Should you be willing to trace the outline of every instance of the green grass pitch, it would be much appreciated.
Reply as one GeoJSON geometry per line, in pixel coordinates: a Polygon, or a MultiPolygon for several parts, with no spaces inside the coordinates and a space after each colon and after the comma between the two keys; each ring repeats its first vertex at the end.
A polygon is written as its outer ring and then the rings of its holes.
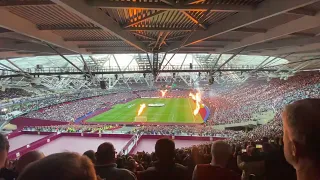
{"type": "Polygon", "coordinates": [[[134,122],[136,116],[141,104],[145,103],[146,107],[140,116],[147,116],[147,123],[198,123],[196,124],[203,123],[203,120],[199,113],[197,116],[192,115],[196,105],[192,99],[188,98],[173,98],[169,99],[163,98],[144,98],[142,99],[136,99],[127,103],[115,105],[112,109],[106,112],[102,113],[87,120],[86,122],[93,123],[130,123],[134,122]],[[161,107],[148,107],[148,104],[160,104],[166,104],[161,107]]]}

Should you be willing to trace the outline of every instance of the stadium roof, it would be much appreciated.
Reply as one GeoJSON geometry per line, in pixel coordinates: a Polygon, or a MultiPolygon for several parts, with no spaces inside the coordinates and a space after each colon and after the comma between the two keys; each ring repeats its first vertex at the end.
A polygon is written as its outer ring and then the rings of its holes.
{"type": "MultiPolygon", "coordinates": [[[[79,54],[89,55],[94,54],[141,54],[155,52],[182,53],[236,54],[281,57],[293,61],[298,61],[319,56],[320,42],[320,0],[129,0],[123,1],[115,0],[0,0],[0,45],[0,59],[7,58],[56,55],[56,51],[66,55],[79,54]],[[46,45],[51,43],[52,49],[46,45]]],[[[44,61],[40,64],[58,64],[62,66],[67,62],[58,61],[50,57],[39,57],[35,59],[22,58],[14,60],[19,64],[38,64],[37,61],[44,61]],[[25,60],[23,63],[17,60],[25,60]]],[[[319,63],[312,61],[304,68],[319,68],[319,63]]]]}

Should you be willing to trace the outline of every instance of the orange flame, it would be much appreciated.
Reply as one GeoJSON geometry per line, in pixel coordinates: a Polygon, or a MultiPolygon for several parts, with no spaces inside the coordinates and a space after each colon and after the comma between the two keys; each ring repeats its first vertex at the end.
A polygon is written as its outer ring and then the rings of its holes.
{"type": "Polygon", "coordinates": [[[192,93],[190,91],[189,96],[194,100],[196,100],[196,96],[192,93]]]}
{"type": "Polygon", "coordinates": [[[164,97],[167,91],[168,90],[161,90],[162,97],[164,97]]]}
{"type": "Polygon", "coordinates": [[[194,95],[194,94],[190,92],[189,96],[194,100],[196,101],[196,108],[193,112],[193,113],[195,116],[199,113],[200,107],[201,98],[200,93],[196,93],[196,95],[194,95]]]}
{"type": "Polygon", "coordinates": [[[140,107],[138,112],[138,116],[142,113],[146,106],[145,104],[140,104],[140,107]]]}

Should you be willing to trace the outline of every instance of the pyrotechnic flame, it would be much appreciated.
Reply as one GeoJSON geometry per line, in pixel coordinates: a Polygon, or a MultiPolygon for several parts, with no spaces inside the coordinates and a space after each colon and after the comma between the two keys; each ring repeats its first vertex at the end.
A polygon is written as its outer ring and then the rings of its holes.
{"type": "Polygon", "coordinates": [[[193,113],[195,116],[199,113],[200,107],[201,98],[200,93],[196,93],[196,95],[194,95],[194,94],[190,92],[189,96],[194,100],[196,101],[196,108],[193,112],[193,113]]]}
{"type": "Polygon", "coordinates": [[[168,90],[161,90],[162,97],[164,97],[167,91],[168,90]]]}
{"type": "Polygon", "coordinates": [[[138,112],[138,116],[142,113],[146,106],[145,104],[140,104],[140,107],[138,112]]]}
{"type": "Polygon", "coordinates": [[[196,100],[196,110],[195,108],[194,112],[195,117],[199,112],[200,108],[200,104],[201,98],[199,93],[196,93],[196,98],[195,96],[196,100]]]}
{"type": "Polygon", "coordinates": [[[190,92],[189,95],[193,100],[196,100],[196,98],[194,94],[190,92]]]}

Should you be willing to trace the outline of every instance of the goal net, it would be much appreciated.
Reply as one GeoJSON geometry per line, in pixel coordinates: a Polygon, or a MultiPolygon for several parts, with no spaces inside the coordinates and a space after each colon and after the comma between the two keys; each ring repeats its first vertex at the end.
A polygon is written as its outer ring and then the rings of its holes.
{"type": "Polygon", "coordinates": [[[147,117],[145,116],[136,116],[135,118],[135,122],[147,122],[147,117]]]}

